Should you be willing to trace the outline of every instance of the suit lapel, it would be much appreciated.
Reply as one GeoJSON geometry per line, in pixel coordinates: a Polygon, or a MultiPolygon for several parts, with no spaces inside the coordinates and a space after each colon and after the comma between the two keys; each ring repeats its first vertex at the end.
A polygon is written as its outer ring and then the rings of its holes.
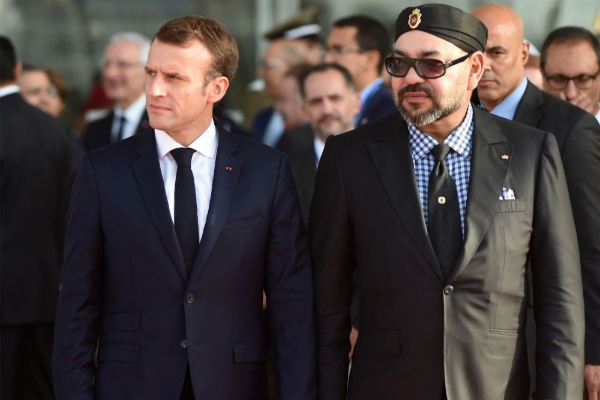
{"type": "Polygon", "coordinates": [[[238,145],[233,134],[225,130],[217,122],[218,138],[218,147],[216,159],[210,203],[205,226],[194,263],[191,276],[189,282],[193,282],[197,278],[205,264],[221,232],[222,227],[228,213],[229,207],[233,197],[240,172],[243,163],[241,156],[236,154],[238,149],[238,145]]]}
{"type": "Polygon", "coordinates": [[[543,104],[543,99],[540,91],[530,82],[528,81],[526,89],[514,115],[513,120],[535,128],[536,127],[543,114],[536,109],[543,104]]]}
{"type": "Polygon", "coordinates": [[[136,151],[141,157],[132,163],[133,169],[150,215],[159,234],[176,267],[183,279],[187,281],[187,272],[184,261],[171,217],[159,163],[155,138],[153,130],[149,129],[145,133],[141,135],[136,151]]]}
{"type": "Polygon", "coordinates": [[[406,229],[407,233],[435,274],[443,282],[444,277],[431,244],[424,221],[412,160],[407,127],[405,122],[401,119],[400,114],[396,113],[397,117],[393,119],[388,128],[380,131],[376,141],[368,143],[368,148],[382,183],[395,210],[406,229]]]}
{"type": "Polygon", "coordinates": [[[467,204],[465,214],[465,238],[463,251],[460,256],[448,282],[452,281],[461,273],[471,260],[479,245],[492,219],[512,158],[514,146],[508,143],[500,127],[491,115],[484,111],[474,108],[474,122],[471,169],[467,204]]]}

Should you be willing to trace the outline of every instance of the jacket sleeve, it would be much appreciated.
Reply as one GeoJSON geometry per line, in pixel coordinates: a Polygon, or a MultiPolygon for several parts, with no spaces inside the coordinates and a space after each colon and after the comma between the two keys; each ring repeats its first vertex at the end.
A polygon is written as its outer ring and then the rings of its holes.
{"type": "Polygon", "coordinates": [[[592,114],[585,113],[572,127],[565,142],[562,157],[572,206],[580,253],[585,309],[586,335],[585,344],[585,363],[600,365],[600,300],[600,208],[599,204],[600,196],[600,126],[592,114]]]}
{"type": "Polygon", "coordinates": [[[584,313],[580,262],[575,230],[563,167],[555,138],[552,134],[547,133],[544,141],[537,173],[532,237],[530,251],[533,284],[534,310],[536,322],[536,391],[539,399],[573,399],[580,398],[583,391],[584,339],[584,313]]]}
{"type": "Polygon", "coordinates": [[[65,261],[63,269],[62,289],[60,294],[55,325],[55,339],[53,361],[53,376],[55,392],[58,399],[93,399],[93,380],[95,373],[94,353],[97,345],[101,307],[103,259],[103,245],[104,241],[100,221],[98,195],[92,166],[88,155],[83,155],[80,170],[72,191],[72,199],[67,218],[67,231],[65,241],[65,261]]]}
{"type": "Polygon", "coordinates": [[[309,236],[314,267],[317,337],[318,393],[319,399],[336,400],[346,399],[350,345],[349,335],[351,330],[350,310],[352,290],[352,278],[356,263],[354,252],[353,228],[348,209],[341,161],[334,137],[330,137],[321,158],[315,184],[315,188],[309,222],[309,236]]]}
{"type": "Polygon", "coordinates": [[[282,153],[279,169],[270,221],[270,229],[266,260],[265,292],[267,297],[267,309],[270,339],[275,353],[278,397],[284,399],[316,399],[316,346],[314,316],[314,296],[312,282],[312,272],[308,242],[295,185],[287,158],[282,153]]]}

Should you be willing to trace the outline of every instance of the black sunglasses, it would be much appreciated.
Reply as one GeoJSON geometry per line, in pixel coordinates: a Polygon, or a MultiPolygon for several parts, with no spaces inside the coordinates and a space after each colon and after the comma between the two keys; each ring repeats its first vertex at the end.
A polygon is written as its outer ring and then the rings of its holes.
{"type": "Polygon", "coordinates": [[[409,69],[413,67],[419,76],[426,79],[433,79],[441,77],[446,73],[446,69],[452,66],[460,63],[468,59],[471,54],[466,55],[446,63],[436,59],[418,59],[395,56],[390,56],[385,59],[386,70],[391,75],[395,77],[405,77],[408,73],[409,69]]]}

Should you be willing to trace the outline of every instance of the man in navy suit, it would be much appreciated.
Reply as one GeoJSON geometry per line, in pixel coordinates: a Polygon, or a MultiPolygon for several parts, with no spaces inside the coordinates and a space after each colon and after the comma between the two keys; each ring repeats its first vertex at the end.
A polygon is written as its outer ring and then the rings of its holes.
{"type": "Polygon", "coordinates": [[[391,51],[390,45],[391,39],[387,29],[378,21],[370,17],[362,15],[355,15],[337,20],[327,38],[327,50],[324,58],[325,62],[335,63],[344,67],[351,73],[356,90],[360,92],[361,102],[361,109],[355,120],[355,125],[359,126],[376,119],[397,111],[391,91],[385,86],[383,80],[380,76],[385,58],[391,51]]]}
{"type": "Polygon", "coordinates": [[[316,398],[315,345],[312,279],[307,241],[290,167],[283,154],[260,143],[229,132],[214,123],[212,116],[213,105],[223,98],[238,65],[237,43],[221,25],[204,17],[190,16],[169,21],[155,35],[146,66],[146,96],[152,130],[84,155],[68,216],[63,287],[58,304],[54,361],[54,383],[58,399],[265,399],[267,395],[265,333],[261,319],[263,290],[268,300],[269,335],[275,351],[278,391],[281,399],[312,399],[316,398]],[[99,341],[97,365],[93,356],[99,341]]]}
{"type": "Polygon", "coordinates": [[[145,109],[144,81],[145,77],[144,68],[151,42],[147,37],[135,32],[122,32],[112,36],[104,54],[104,64],[102,70],[102,86],[107,96],[114,104],[112,109],[108,115],[89,124],[83,136],[83,144],[88,152],[95,149],[118,141],[142,132],[149,127],[148,115],[145,109]]]}

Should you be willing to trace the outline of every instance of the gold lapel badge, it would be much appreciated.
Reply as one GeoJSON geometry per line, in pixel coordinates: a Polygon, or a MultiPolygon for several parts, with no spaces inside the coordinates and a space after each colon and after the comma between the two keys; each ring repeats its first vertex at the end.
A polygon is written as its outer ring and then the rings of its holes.
{"type": "Polygon", "coordinates": [[[444,196],[440,196],[439,198],[438,196],[438,203],[442,205],[446,203],[446,198],[444,196]]]}
{"type": "Polygon", "coordinates": [[[421,22],[421,13],[419,9],[416,9],[412,11],[412,12],[409,16],[408,24],[411,29],[414,29],[418,27],[421,22]]]}
{"type": "Polygon", "coordinates": [[[503,155],[500,157],[504,160],[508,160],[509,158],[509,156],[507,155],[503,155]]]}

